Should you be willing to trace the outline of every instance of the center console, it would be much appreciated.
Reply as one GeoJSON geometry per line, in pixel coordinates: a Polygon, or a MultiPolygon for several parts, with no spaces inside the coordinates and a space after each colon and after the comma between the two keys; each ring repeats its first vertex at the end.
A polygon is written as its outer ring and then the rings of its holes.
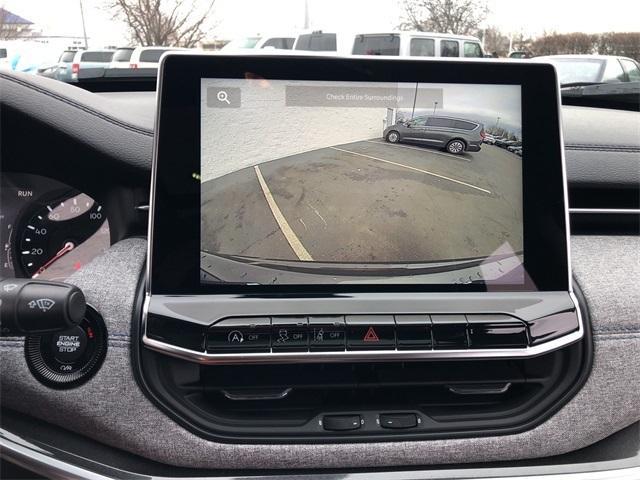
{"type": "Polygon", "coordinates": [[[523,431],[545,420],[569,399],[584,380],[591,357],[587,312],[569,272],[567,209],[556,75],[551,65],[528,63],[430,62],[392,59],[196,56],[169,53],[160,67],[148,271],[140,328],[139,383],[154,402],[172,418],[203,437],[238,442],[355,441],[489,435],[523,431]]]}

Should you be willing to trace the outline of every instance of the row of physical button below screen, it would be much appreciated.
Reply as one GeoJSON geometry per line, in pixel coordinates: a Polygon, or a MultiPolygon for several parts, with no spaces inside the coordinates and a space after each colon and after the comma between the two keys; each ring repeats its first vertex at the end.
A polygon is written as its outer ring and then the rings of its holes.
{"type": "Polygon", "coordinates": [[[505,315],[346,315],[348,316],[296,317],[248,317],[223,319],[210,328],[207,338],[207,350],[212,353],[230,352],[327,351],[395,349],[523,348],[528,345],[527,331],[523,322],[505,315]]]}

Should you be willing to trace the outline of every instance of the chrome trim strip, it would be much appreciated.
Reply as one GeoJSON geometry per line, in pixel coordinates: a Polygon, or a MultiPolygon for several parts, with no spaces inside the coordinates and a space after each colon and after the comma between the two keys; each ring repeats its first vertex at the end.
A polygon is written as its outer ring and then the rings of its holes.
{"type": "Polygon", "coordinates": [[[569,210],[570,214],[619,214],[640,215],[640,209],[606,208],[570,208],[569,210]]]}
{"type": "Polygon", "coordinates": [[[177,346],[148,337],[146,333],[146,327],[150,296],[146,296],[143,308],[142,329],[143,333],[142,342],[149,349],[177,358],[205,365],[271,363],[306,363],[329,362],[372,361],[399,361],[429,359],[450,359],[528,358],[541,355],[564,347],[580,340],[584,334],[584,325],[578,302],[573,292],[569,293],[578,315],[578,330],[561,337],[536,346],[523,348],[487,349],[430,350],[386,350],[323,352],[319,351],[297,352],[233,353],[226,354],[201,352],[177,346]]]}

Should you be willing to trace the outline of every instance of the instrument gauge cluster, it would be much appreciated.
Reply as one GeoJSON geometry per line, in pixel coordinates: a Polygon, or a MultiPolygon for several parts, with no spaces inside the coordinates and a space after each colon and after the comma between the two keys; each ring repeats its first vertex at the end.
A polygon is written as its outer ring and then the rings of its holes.
{"type": "Polygon", "coordinates": [[[110,246],[110,232],[106,211],[92,197],[56,180],[38,175],[17,173],[3,173],[0,183],[0,237],[2,248],[0,252],[0,278],[17,277],[63,281],[110,246]]]}

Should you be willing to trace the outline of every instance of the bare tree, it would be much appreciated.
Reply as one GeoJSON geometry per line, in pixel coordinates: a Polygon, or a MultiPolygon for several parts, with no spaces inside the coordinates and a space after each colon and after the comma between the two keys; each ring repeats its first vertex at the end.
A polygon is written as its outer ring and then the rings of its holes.
{"type": "Polygon", "coordinates": [[[109,6],[115,13],[116,17],[123,19],[130,29],[133,39],[139,44],[145,46],[168,46],[195,47],[206,35],[204,27],[216,0],[208,0],[204,8],[197,6],[205,3],[192,0],[110,0],[109,6]]]}
{"type": "Polygon", "coordinates": [[[508,55],[509,53],[510,40],[508,36],[503,33],[494,25],[483,30],[480,37],[484,45],[484,51],[496,57],[503,57],[508,55]]]}
{"type": "Polygon", "coordinates": [[[640,32],[607,32],[609,33],[604,33],[599,36],[598,51],[601,54],[626,56],[635,59],[636,61],[640,61],[640,32]]]}
{"type": "Polygon", "coordinates": [[[471,34],[477,32],[479,24],[486,18],[487,4],[485,0],[402,0],[405,12],[405,18],[400,28],[406,30],[431,31],[440,33],[463,34],[471,34]]]}
{"type": "Polygon", "coordinates": [[[533,51],[536,55],[573,54],[591,54],[597,52],[597,46],[599,35],[595,34],[589,34],[578,32],[564,34],[554,33],[546,33],[532,42],[531,47],[533,51]]]}
{"type": "Polygon", "coordinates": [[[23,20],[6,10],[0,6],[0,39],[5,40],[12,40],[28,36],[31,32],[31,22],[23,23],[23,20]]]}

